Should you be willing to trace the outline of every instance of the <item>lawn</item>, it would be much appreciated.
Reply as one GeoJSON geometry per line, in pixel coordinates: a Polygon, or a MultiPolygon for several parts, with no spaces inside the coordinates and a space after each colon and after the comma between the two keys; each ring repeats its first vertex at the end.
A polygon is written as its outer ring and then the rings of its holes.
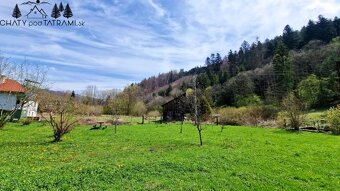
{"type": "Polygon", "coordinates": [[[179,134],[180,125],[158,125],[152,124],[128,126],[119,126],[117,134],[113,133],[112,126],[105,130],[90,131],[88,126],[80,126],[64,137],[63,143],[51,143],[51,129],[36,123],[26,127],[15,124],[9,124],[5,129],[0,131],[0,190],[238,190],[340,190],[340,137],[327,134],[301,133],[288,132],[280,129],[268,129],[244,127],[228,127],[221,133],[219,127],[211,126],[206,126],[203,134],[204,146],[200,147],[197,133],[192,125],[186,123],[183,134],[179,134]]]}

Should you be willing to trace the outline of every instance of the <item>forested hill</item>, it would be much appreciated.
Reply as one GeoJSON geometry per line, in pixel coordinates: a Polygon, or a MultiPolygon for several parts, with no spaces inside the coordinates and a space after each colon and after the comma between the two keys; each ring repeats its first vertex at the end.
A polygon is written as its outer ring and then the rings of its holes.
{"type": "Polygon", "coordinates": [[[187,71],[172,71],[145,79],[139,85],[149,96],[146,102],[151,102],[155,99],[160,99],[160,97],[173,97],[190,88],[190,76],[197,75],[198,83],[200,88],[205,91],[207,98],[212,106],[222,106],[226,105],[237,106],[246,105],[252,102],[276,103],[288,92],[295,90],[299,90],[302,86],[317,87],[318,90],[303,90],[306,91],[317,91],[318,95],[310,101],[314,107],[324,104],[331,104],[339,100],[340,90],[339,82],[340,76],[340,18],[328,19],[320,15],[317,21],[309,21],[307,25],[300,30],[294,30],[288,25],[283,29],[283,34],[272,39],[261,42],[257,40],[251,44],[244,41],[238,51],[229,51],[225,57],[219,53],[213,54],[205,59],[205,67],[197,67],[187,71]]]}

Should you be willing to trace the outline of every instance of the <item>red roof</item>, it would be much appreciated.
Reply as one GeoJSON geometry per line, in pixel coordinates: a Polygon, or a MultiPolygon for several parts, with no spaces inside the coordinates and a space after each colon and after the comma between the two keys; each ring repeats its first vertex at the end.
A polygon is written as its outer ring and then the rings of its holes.
{"type": "Polygon", "coordinates": [[[14,80],[9,79],[5,79],[2,84],[0,80],[0,92],[4,92],[19,93],[24,93],[25,91],[25,89],[21,84],[14,80]]]}

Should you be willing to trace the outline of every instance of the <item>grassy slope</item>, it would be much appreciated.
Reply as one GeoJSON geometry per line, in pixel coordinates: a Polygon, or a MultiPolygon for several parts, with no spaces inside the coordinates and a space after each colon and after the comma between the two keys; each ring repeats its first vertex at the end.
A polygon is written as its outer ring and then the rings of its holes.
{"type": "Polygon", "coordinates": [[[340,190],[340,137],[323,134],[301,133],[292,133],[277,129],[268,129],[237,127],[229,127],[221,134],[220,129],[212,126],[206,127],[203,135],[205,145],[199,148],[196,130],[190,125],[186,125],[183,134],[179,134],[179,125],[152,125],[119,127],[117,135],[113,134],[112,128],[96,131],[89,131],[89,127],[79,127],[65,137],[63,142],[56,144],[48,143],[52,139],[49,127],[40,127],[36,124],[26,127],[17,127],[12,124],[0,132],[0,190],[43,190],[47,189],[72,190],[340,190]]]}

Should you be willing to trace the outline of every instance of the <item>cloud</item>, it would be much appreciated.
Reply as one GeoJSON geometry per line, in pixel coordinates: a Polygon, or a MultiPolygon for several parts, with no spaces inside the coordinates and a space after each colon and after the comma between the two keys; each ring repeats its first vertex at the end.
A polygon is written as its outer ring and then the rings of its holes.
{"type": "MultiPolygon", "coordinates": [[[[2,41],[1,51],[15,60],[19,62],[25,57],[36,63],[52,68],[49,74],[54,89],[71,89],[80,90],[91,84],[97,85],[102,89],[121,88],[133,82],[138,82],[144,78],[174,69],[187,69],[204,64],[205,57],[212,53],[219,52],[223,55],[227,53],[229,49],[238,49],[243,40],[251,42],[259,36],[261,41],[281,34],[285,25],[290,24],[294,29],[299,29],[311,19],[317,19],[319,13],[331,19],[340,12],[340,2],[336,0],[252,0],[187,0],[183,1],[163,0],[74,0],[70,5],[74,14],[74,18],[86,21],[85,27],[78,28],[56,27],[1,27],[0,34],[2,41]]],[[[0,19],[10,19],[15,4],[9,0],[5,0],[0,7],[0,19]]],[[[46,13],[50,12],[46,7],[46,13]]]]}

